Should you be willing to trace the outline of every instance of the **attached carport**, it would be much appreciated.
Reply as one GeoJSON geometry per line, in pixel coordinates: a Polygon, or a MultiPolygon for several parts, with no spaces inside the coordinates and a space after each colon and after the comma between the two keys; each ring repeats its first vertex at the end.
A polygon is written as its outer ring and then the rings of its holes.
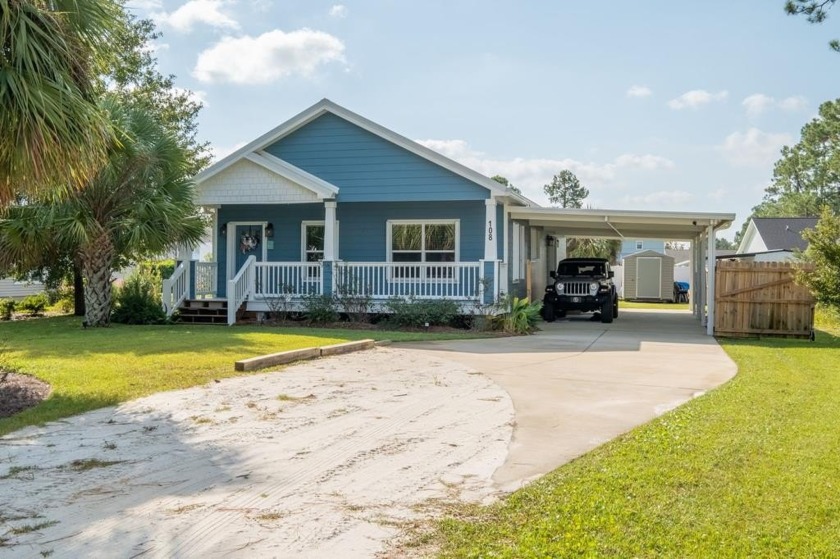
{"type": "Polygon", "coordinates": [[[726,213],[672,212],[649,211],[518,207],[507,206],[507,223],[515,221],[540,231],[543,242],[548,235],[559,237],[580,237],[614,239],[648,239],[691,242],[691,263],[692,277],[690,298],[693,315],[705,325],[707,334],[714,335],[715,299],[715,237],[716,231],[728,228],[736,218],[735,214],[726,213]]]}

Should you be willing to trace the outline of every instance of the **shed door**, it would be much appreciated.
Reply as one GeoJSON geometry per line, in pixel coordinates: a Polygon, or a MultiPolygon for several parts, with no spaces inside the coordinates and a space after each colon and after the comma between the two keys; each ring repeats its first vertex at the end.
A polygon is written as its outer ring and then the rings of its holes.
{"type": "Polygon", "coordinates": [[[661,299],[661,273],[662,259],[657,257],[638,257],[636,262],[637,270],[636,282],[637,298],[661,299]]]}

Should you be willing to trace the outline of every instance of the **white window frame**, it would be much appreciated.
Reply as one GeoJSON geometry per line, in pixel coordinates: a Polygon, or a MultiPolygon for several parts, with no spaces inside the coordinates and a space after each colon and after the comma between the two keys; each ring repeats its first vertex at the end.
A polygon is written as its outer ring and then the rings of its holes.
{"type": "MultiPolygon", "coordinates": [[[[321,226],[325,227],[325,220],[305,220],[301,222],[301,238],[300,243],[301,249],[300,258],[301,262],[307,263],[306,257],[307,253],[306,240],[306,228],[309,226],[321,226]]],[[[335,221],[334,242],[336,260],[340,259],[339,258],[339,222],[335,221]]]]}
{"type": "Polygon", "coordinates": [[[638,241],[635,241],[636,246],[636,250],[643,250],[644,242],[645,241],[640,240],[636,240],[638,241]]]}
{"type": "Polygon", "coordinates": [[[394,225],[423,225],[422,243],[420,251],[422,260],[418,262],[399,262],[400,265],[415,266],[420,267],[420,275],[416,278],[405,278],[395,277],[393,266],[391,270],[389,280],[395,281],[415,282],[419,281],[458,282],[457,273],[453,273],[453,278],[427,278],[427,266],[434,266],[444,264],[460,264],[460,219],[399,219],[399,220],[386,220],[386,262],[393,263],[393,241],[392,237],[394,225]],[[425,243],[425,225],[454,225],[455,229],[454,261],[450,263],[430,262],[425,261],[426,254],[425,243]]]}

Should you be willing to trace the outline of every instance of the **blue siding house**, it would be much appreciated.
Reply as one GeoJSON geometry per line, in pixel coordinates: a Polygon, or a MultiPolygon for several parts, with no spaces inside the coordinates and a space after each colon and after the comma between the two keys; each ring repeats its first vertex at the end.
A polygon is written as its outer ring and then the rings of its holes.
{"type": "Polygon", "coordinates": [[[638,252],[651,250],[660,253],[664,253],[665,249],[665,240],[652,240],[648,239],[630,240],[622,240],[621,250],[618,259],[619,265],[625,257],[638,252]]]}
{"type": "Polygon", "coordinates": [[[530,200],[474,171],[325,99],[206,169],[196,177],[197,203],[212,215],[213,262],[182,262],[164,286],[164,305],[170,313],[189,298],[208,295],[225,302],[229,324],[235,323],[237,310],[266,311],[278,297],[299,303],[304,295],[364,291],[379,305],[392,297],[451,298],[465,305],[492,301],[507,289],[508,271],[504,260],[509,225],[505,220],[505,207],[534,205],[530,200]]]}

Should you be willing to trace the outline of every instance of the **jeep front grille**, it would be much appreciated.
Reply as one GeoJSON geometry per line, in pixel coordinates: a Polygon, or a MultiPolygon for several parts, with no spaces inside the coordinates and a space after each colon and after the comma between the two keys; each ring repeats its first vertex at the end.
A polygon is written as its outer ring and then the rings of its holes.
{"type": "Polygon", "coordinates": [[[589,295],[589,290],[590,282],[564,282],[564,294],[569,295],[589,295]]]}

